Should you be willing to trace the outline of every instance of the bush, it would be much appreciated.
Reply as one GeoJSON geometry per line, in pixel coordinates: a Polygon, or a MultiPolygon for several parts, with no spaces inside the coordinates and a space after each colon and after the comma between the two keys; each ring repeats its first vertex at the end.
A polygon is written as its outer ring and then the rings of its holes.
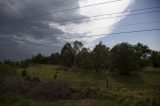
{"type": "Polygon", "coordinates": [[[152,63],[155,68],[160,68],[160,52],[153,51],[151,55],[150,59],[152,63]]]}
{"type": "Polygon", "coordinates": [[[22,77],[26,77],[27,75],[27,71],[24,69],[22,72],[22,77]]]}

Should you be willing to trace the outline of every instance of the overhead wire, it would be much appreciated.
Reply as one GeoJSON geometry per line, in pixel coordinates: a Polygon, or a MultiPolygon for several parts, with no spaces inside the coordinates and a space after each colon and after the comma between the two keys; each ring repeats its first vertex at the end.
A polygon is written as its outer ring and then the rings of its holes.
{"type": "MultiPolygon", "coordinates": [[[[67,22],[65,23],[73,22],[78,20],[82,20],[81,22],[89,21],[87,20],[83,20],[85,19],[87,19],[99,17],[110,15],[113,15],[122,13],[135,12],[139,11],[148,10],[160,8],[160,5],[156,6],[155,6],[147,8],[136,9],[125,11],[112,13],[104,14],[97,15],[88,17],[79,18],[67,20],[64,20],[60,22],[58,22],[59,24],[63,23],[67,22]]],[[[104,19],[115,18],[120,17],[133,15],[140,14],[144,14],[149,13],[158,12],[160,11],[152,11],[150,12],[137,13],[133,14],[118,16],[104,18],[88,20],[90,21],[99,20],[104,19]]],[[[23,20],[33,18],[31,17],[27,18],[21,19],[18,20],[18,19],[15,21],[9,21],[12,23],[7,23],[5,24],[9,24],[21,21],[23,20]]],[[[4,24],[6,23],[2,23],[0,24],[4,24]]],[[[26,21],[21,22],[23,23],[26,21]]]]}
{"type": "MultiPolygon", "coordinates": [[[[134,23],[129,24],[119,25],[122,27],[133,26],[146,24],[159,23],[160,23],[160,21],[146,21],[148,22],[144,22],[134,23]]],[[[79,31],[81,32],[86,31],[90,31],[99,29],[110,28],[114,26],[115,25],[112,25],[108,26],[97,27],[86,29],[81,29],[76,31],[79,31]]],[[[70,30],[73,31],[75,30],[70,30]]]]}
{"type": "Polygon", "coordinates": [[[138,30],[130,31],[118,32],[106,34],[100,34],[96,35],[84,36],[75,37],[65,38],[58,38],[61,39],[69,39],[73,38],[71,39],[76,38],[89,38],[97,36],[111,35],[123,34],[134,33],[146,32],[153,31],[160,31],[159,27],[158,29],[148,29],[138,30]]]}
{"type": "Polygon", "coordinates": [[[47,16],[45,15],[55,14],[67,11],[69,11],[82,8],[90,7],[98,5],[106,4],[116,2],[121,1],[123,0],[111,0],[113,1],[109,1],[97,3],[83,6],[75,7],[67,9],[60,10],[58,11],[50,12],[46,13],[33,16],[27,17],[21,18],[23,19],[17,19],[9,22],[21,21],[19,20],[30,19],[40,17],[47,16]]]}
{"type": "MultiPolygon", "coordinates": [[[[133,16],[137,15],[148,14],[153,13],[160,12],[160,11],[156,10],[158,11],[152,11],[142,12],[130,14],[124,15],[115,16],[102,18],[98,18],[89,20],[90,21],[88,22],[101,20],[109,19],[122,17],[129,16],[133,16]]],[[[146,10],[155,8],[159,8],[156,6],[155,7],[145,8],[133,10],[127,11],[128,12],[137,11],[141,11],[146,9],[146,10]]],[[[88,20],[84,20],[80,21],[83,22],[88,21],[88,20]]],[[[116,12],[118,13],[110,13],[112,14],[116,14],[121,12],[116,12]]],[[[95,16],[92,17],[98,17],[99,15],[95,16]]],[[[73,20],[74,22],[75,20],[76,19],[73,20]]],[[[70,23],[71,21],[72,20],[69,21],[70,23]]],[[[62,23],[64,22],[63,20],[62,23]]],[[[61,23],[60,21],[59,24],[61,23]]],[[[100,16],[102,16],[101,14],[100,16]]],[[[90,18],[92,18],[91,16],[90,18]]],[[[77,20],[79,20],[78,18],[77,20]]],[[[159,7],[160,7],[160,6],[159,5],[159,7]]],[[[125,12],[124,11],[124,13],[125,13],[125,12]]]]}
{"type": "Polygon", "coordinates": [[[100,37],[105,37],[107,35],[116,35],[125,34],[136,33],[147,32],[156,31],[160,31],[160,29],[158,28],[154,28],[156,29],[148,29],[138,30],[128,31],[118,32],[105,34],[91,35],[87,36],[83,36],[73,37],[73,36],[66,38],[57,38],[60,39],[66,40],[69,39],[78,39],[82,38],[80,39],[87,38],[100,37]]]}
{"type": "MultiPolygon", "coordinates": [[[[67,20],[61,21],[60,23],[66,22],[70,22],[80,20],[92,18],[104,16],[111,15],[119,14],[122,13],[133,12],[145,10],[155,9],[160,8],[160,4],[159,6],[157,6],[146,8],[136,9],[125,11],[112,13],[104,14],[97,15],[88,17],[79,18],[67,20]]],[[[87,19],[87,21],[88,21],[88,20],[87,19]]]]}

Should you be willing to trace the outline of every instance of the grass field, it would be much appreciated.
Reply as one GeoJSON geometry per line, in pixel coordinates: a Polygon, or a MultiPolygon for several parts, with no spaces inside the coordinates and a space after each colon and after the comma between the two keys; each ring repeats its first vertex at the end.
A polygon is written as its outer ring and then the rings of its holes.
{"type": "MultiPolygon", "coordinates": [[[[38,77],[40,80],[45,81],[61,81],[69,84],[73,87],[79,86],[77,85],[83,86],[83,83],[87,88],[87,83],[89,87],[93,87],[106,88],[107,78],[108,80],[109,87],[136,87],[151,86],[155,85],[156,86],[160,85],[160,69],[148,68],[144,69],[144,71],[137,73],[139,74],[129,76],[117,75],[110,75],[105,72],[99,73],[84,73],[74,70],[70,70],[66,71],[65,72],[63,68],[59,66],[47,65],[41,65],[41,67],[31,67],[27,68],[27,73],[29,77],[38,77]],[[55,79],[55,75],[56,73],[56,77],[55,79]]],[[[20,69],[19,72],[20,75],[22,70],[22,69],[20,69]]]]}
{"type": "MultiPolygon", "coordinates": [[[[53,102],[36,102],[38,106],[159,106],[160,104],[160,69],[157,69],[150,67],[145,68],[142,72],[140,72],[137,74],[129,76],[117,75],[113,75],[107,74],[107,70],[101,73],[94,73],[80,72],[75,69],[71,69],[66,71],[62,68],[64,67],[49,65],[40,65],[42,66],[31,67],[27,68],[27,75],[32,78],[33,77],[38,77],[41,81],[46,82],[51,82],[53,81],[62,82],[73,88],[86,93],[86,95],[91,95],[91,97],[80,100],[60,100],[53,102]],[[93,96],[94,92],[96,95],[96,97],[93,96]]],[[[21,73],[22,69],[18,69],[19,76],[21,76],[21,73]]]]}

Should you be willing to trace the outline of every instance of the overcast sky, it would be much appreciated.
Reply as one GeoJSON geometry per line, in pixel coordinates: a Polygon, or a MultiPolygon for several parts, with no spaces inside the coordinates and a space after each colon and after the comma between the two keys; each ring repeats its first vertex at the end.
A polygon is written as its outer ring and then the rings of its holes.
{"type": "Polygon", "coordinates": [[[41,53],[45,55],[49,55],[54,52],[59,52],[64,44],[67,42],[72,42],[76,40],[82,41],[85,45],[87,47],[93,48],[100,40],[107,46],[111,47],[118,43],[123,42],[128,42],[134,44],[140,42],[148,45],[151,49],[156,50],[160,50],[160,39],[159,30],[155,30],[143,32],[123,34],[112,34],[110,33],[128,32],[145,30],[158,29],[160,28],[160,0],[0,0],[0,60],[6,59],[17,60],[21,60],[32,56],[38,54],[36,53],[41,53]],[[76,8],[81,7],[83,8],[76,8]]]}

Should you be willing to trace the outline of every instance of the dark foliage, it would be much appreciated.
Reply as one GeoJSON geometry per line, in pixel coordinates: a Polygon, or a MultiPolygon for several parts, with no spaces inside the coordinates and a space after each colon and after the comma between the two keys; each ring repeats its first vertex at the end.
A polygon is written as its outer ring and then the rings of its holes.
{"type": "Polygon", "coordinates": [[[48,64],[61,65],[65,66],[65,70],[69,70],[67,69],[73,67],[77,67],[80,69],[88,71],[93,70],[95,71],[93,72],[100,72],[103,70],[110,69],[112,73],[113,72],[117,72],[120,74],[127,74],[125,75],[132,73],[133,71],[137,71],[142,69],[144,67],[152,65],[155,67],[160,67],[160,62],[159,64],[160,57],[160,53],[155,51],[151,51],[147,45],[144,45],[140,43],[135,44],[137,45],[133,45],[126,43],[121,43],[116,45],[111,49],[107,47],[101,42],[94,47],[93,50],[83,47],[83,43],[78,41],[73,42],[73,44],[67,43],[66,43],[62,49],[60,54],[58,53],[52,53],[51,56],[47,57],[44,56],[39,53],[38,55],[32,57],[32,59],[28,59],[25,61],[21,62],[21,67],[25,67],[32,64],[48,64]]]}
{"type": "Polygon", "coordinates": [[[76,55],[74,62],[76,66],[82,69],[87,69],[85,70],[93,69],[93,61],[91,61],[92,57],[92,55],[90,51],[89,53],[89,49],[85,48],[81,48],[83,49],[76,55]]]}
{"type": "Polygon", "coordinates": [[[33,56],[31,61],[36,64],[49,64],[50,63],[49,58],[50,57],[46,57],[39,53],[40,54],[38,54],[35,56],[33,56]]]}
{"type": "Polygon", "coordinates": [[[93,65],[96,72],[98,72],[102,70],[103,69],[107,69],[109,65],[109,48],[102,44],[102,43],[101,41],[98,45],[97,44],[93,50],[92,55],[93,53],[93,58],[92,59],[94,64],[93,65]]]}
{"type": "Polygon", "coordinates": [[[60,54],[58,53],[52,53],[50,57],[50,63],[56,65],[60,64],[61,63],[60,60],[61,62],[60,54]]]}
{"type": "Polygon", "coordinates": [[[118,44],[111,49],[111,69],[112,71],[116,71],[120,74],[128,75],[129,74],[134,71],[136,71],[140,69],[140,67],[138,59],[136,57],[136,52],[135,54],[133,46],[127,43],[120,43],[122,44],[118,44]]]}
{"type": "Polygon", "coordinates": [[[25,70],[22,71],[22,76],[25,77],[27,76],[27,71],[25,70]]]}
{"type": "Polygon", "coordinates": [[[67,66],[65,67],[69,67],[73,65],[73,61],[74,57],[73,49],[70,43],[66,43],[62,49],[61,52],[61,61],[62,65],[67,66]]]}
{"type": "Polygon", "coordinates": [[[152,51],[150,59],[152,63],[155,68],[160,68],[160,52],[154,51],[152,51]]]}

